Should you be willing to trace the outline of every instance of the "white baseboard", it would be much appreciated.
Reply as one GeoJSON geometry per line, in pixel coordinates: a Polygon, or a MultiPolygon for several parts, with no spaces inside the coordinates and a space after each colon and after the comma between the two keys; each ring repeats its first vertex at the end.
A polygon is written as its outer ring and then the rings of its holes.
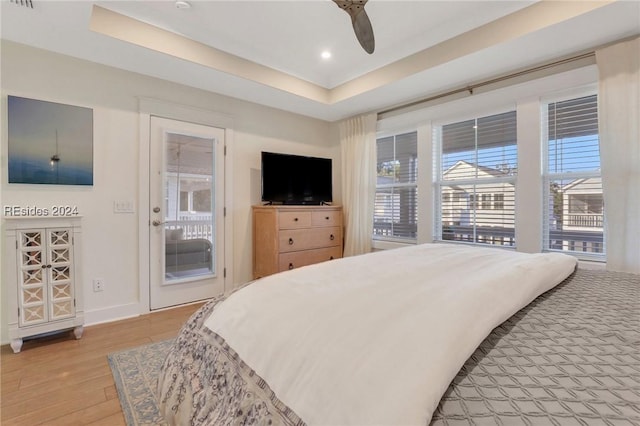
{"type": "Polygon", "coordinates": [[[132,303],[130,304],[113,306],[105,308],[90,310],[84,312],[85,322],[85,326],[88,326],[111,322],[115,321],[139,316],[141,314],[140,305],[137,303],[132,303]]]}
{"type": "MultiPolygon", "coordinates": [[[[88,326],[111,322],[134,317],[141,315],[141,309],[139,303],[130,303],[132,304],[121,305],[98,309],[94,310],[84,311],[84,326],[88,326]]],[[[4,345],[9,343],[8,332],[5,324],[3,324],[2,331],[2,335],[0,339],[0,344],[4,345]]]]}

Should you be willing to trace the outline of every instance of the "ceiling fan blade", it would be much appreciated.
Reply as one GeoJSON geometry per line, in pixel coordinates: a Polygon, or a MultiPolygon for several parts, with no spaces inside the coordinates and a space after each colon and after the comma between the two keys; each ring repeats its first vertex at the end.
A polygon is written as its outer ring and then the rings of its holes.
{"type": "Polygon", "coordinates": [[[359,42],[365,51],[370,54],[374,53],[375,47],[375,40],[372,25],[366,12],[363,8],[355,17],[352,17],[352,25],[356,36],[359,42]]]}
{"type": "Polygon", "coordinates": [[[375,40],[372,25],[364,7],[368,0],[333,0],[339,7],[347,12],[351,18],[352,24],[356,37],[363,48],[367,53],[372,54],[375,49],[375,40]]]}

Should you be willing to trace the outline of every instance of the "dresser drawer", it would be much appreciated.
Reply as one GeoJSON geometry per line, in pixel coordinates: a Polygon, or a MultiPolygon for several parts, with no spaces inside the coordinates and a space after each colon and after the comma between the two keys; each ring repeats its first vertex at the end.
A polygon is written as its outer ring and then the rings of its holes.
{"type": "Polygon", "coordinates": [[[278,214],[278,224],[280,229],[287,229],[306,228],[311,226],[312,220],[312,212],[308,211],[283,211],[278,214]]]}
{"type": "Polygon", "coordinates": [[[342,257],[344,234],[343,221],[343,211],[341,206],[273,205],[267,206],[253,206],[253,278],[259,278],[285,270],[328,260],[332,258],[342,257]]]}
{"type": "Polygon", "coordinates": [[[316,228],[284,230],[279,233],[279,253],[333,246],[342,246],[342,227],[319,227],[316,228]]]}
{"type": "Polygon", "coordinates": [[[325,248],[288,253],[279,254],[279,271],[283,271],[321,262],[342,257],[342,250],[340,246],[325,248]]]}
{"type": "Polygon", "coordinates": [[[314,211],[310,214],[312,214],[311,222],[313,227],[322,226],[342,226],[342,211],[332,210],[330,211],[314,211]]]}

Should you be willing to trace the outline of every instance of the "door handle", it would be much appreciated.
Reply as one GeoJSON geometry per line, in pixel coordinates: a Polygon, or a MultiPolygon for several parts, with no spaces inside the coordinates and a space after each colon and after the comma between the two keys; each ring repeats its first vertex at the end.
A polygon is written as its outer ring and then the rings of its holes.
{"type": "Polygon", "coordinates": [[[158,226],[162,225],[166,222],[163,222],[159,220],[154,220],[153,222],[152,220],[152,225],[157,227],[158,226]]]}

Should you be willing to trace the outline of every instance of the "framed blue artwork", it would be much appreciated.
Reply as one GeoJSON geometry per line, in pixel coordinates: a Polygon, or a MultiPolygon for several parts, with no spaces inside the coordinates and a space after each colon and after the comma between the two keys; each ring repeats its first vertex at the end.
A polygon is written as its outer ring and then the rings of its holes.
{"type": "Polygon", "coordinates": [[[93,185],[93,109],[13,96],[8,96],[8,183],[75,185],[93,185]]]}

